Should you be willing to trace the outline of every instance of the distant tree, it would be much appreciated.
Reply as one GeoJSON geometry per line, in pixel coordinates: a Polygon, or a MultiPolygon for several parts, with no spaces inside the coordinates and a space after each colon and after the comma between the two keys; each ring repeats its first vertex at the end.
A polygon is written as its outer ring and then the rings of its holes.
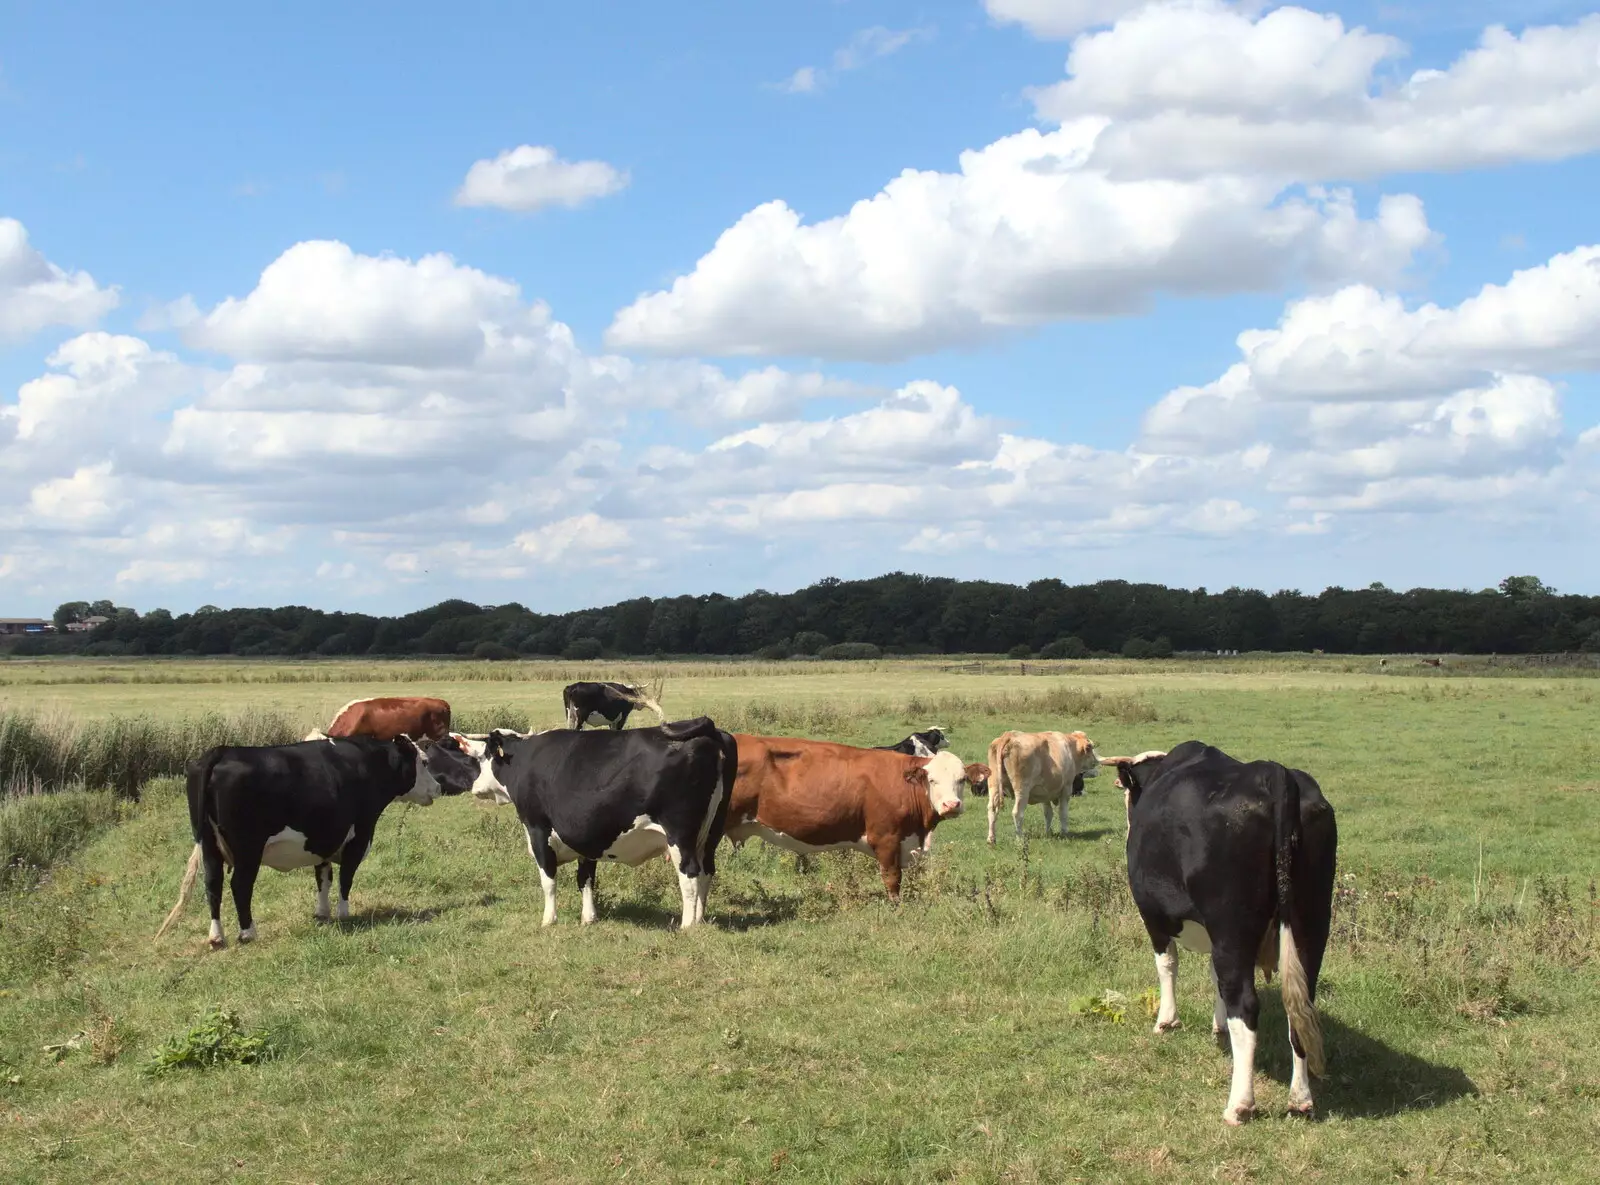
{"type": "Polygon", "coordinates": [[[64,629],[67,625],[81,621],[90,614],[90,606],[88,602],[82,601],[61,603],[56,609],[53,616],[53,622],[58,630],[64,629]]]}
{"type": "Polygon", "coordinates": [[[1152,657],[1152,645],[1148,640],[1137,637],[1132,637],[1125,642],[1121,649],[1123,657],[1134,659],[1144,659],[1152,657]]]}
{"type": "Polygon", "coordinates": [[[1555,595],[1556,589],[1546,585],[1537,577],[1529,575],[1509,576],[1500,582],[1499,591],[1506,597],[1516,600],[1528,600],[1538,597],[1555,595]]]}
{"type": "Polygon", "coordinates": [[[111,600],[101,599],[88,604],[85,616],[101,616],[109,618],[115,616],[117,612],[117,608],[111,600]]]}
{"type": "Polygon", "coordinates": [[[472,652],[472,657],[479,660],[498,661],[512,660],[518,657],[517,651],[501,643],[490,641],[478,642],[472,652]]]}
{"type": "Polygon", "coordinates": [[[569,642],[562,652],[562,658],[574,660],[591,660],[600,658],[605,650],[599,638],[589,637],[579,637],[569,642]]]}
{"type": "Polygon", "coordinates": [[[1033,648],[1026,643],[1020,643],[1008,649],[1008,657],[1019,660],[1031,658],[1034,654],[1033,648]]]}
{"type": "Polygon", "coordinates": [[[817,631],[799,631],[792,639],[790,652],[796,654],[815,655],[824,647],[830,644],[830,640],[827,635],[817,631]]]}

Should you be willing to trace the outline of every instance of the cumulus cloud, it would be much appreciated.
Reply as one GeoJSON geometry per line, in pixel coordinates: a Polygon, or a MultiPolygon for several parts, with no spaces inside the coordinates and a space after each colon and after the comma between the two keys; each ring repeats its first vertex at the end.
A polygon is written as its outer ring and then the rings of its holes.
{"type": "Polygon", "coordinates": [[[475,161],[453,199],[461,207],[492,207],[524,213],[555,206],[574,208],[620,191],[629,184],[629,174],[601,160],[563,161],[550,146],[523,145],[504,151],[492,160],[475,161]]]}
{"type": "Polygon", "coordinates": [[[1076,38],[1067,63],[1069,79],[1031,92],[1040,118],[1055,122],[1094,121],[1104,125],[1087,162],[1117,178],[1195,178],[1226,171],[1310,182],[1370,178],[1393,172],[1447,171],[1533,160],[1555,160],[1600,149],[1600,13],[1567,26],[1531,27],[1516,35],[1497,25],[1445,69],[1418,69],[1394,84],[1380,81],[1380,69],[1406,55],[1407,46],[1395,37],[1346,26],[1338,16],[1284,6],[1258,16],[1212,0],[1170,0],[1133,11],[1110,29],[1076,38]]]}
{"type": "Polygon", "coordinates": [[[1374,218],[1362,218],[1347,192],[1320,192],[1282,198],[1276,182],[1220,175],[1190,182],[1152,181],[1118,182],[1081,166],[1099,133],[1081,123],[1052,132],[1026,131],[962,156],[959,174],[910,170],[845,215],[809,225],[783,201],[768,202],[742,217],[671,290],[645,295],[617,314],[605,338],[614,348],[729,355],[774,354],[888,359],[977,340],[992,332],[1067,317],[1100,317],[1139,312],[1157,292],[1204,294],[1274,289],[1295,280],[1363,277],[1391,281],[1432,238],[1419,200],[1402,196],[1382,198],[1374,218]]]}
{"type": "Polygon", "coordinates": [[[1149,0],[985,0],[985,7],[992,19],[1001,24],[1020,24],[1036,37],[1047,39],[1067,38],[1087,29],[1111,23],[1123,16],[1144,6],[1149,0]]]}
{"type": "Polygon", "coordinates": [[[51,325],[83,327],[94,323],[118,304],[119,297],[116,288],[101,288],[86,271],[69,272],[53,263],[32,246],[23,224],[11,218],[0,218],[0,340],[21,340],[51,325]]]}

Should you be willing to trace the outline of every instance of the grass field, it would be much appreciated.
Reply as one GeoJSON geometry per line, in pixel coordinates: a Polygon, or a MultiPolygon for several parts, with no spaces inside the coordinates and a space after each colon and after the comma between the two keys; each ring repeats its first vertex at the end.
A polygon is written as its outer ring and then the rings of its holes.
{"type": "MultiPolygon", "coordinates": [[[[571,870],[561,874],[561,925],[540,931],[538,882],[511,811],[461,799],[389,811],[358,879],[348,926],[313,924],[310,875],[264,875],[257,888],[258,944],[205,954],[203,906],[154,944],[190,845],[179,783],[159,780],[134,804],[96,815],[97,836],[41,881],[20,878],[0,895],[0,1164],[12,1181],[696,1181],[1062,1181],[1482,1179],[1591,1180],[1600,1131],[1600,770],[1594,681],[1571,673],[1380,670],[1372,659],[1154,663],[990,664],[979,674],[937,660],[871,664],[682,664],[664,668],[669,715],[713,714],[724,725],[881,744],[929,722],[950,726],[956,752],[974,761],[1002,728],[1084,727],[1106,754],[1204,738],[1242,757],[1272,757],[1312,771],[1339,813],[1341,881],[1321,996],[1331,1057],[1314,1124],[1282,1119],[1289,1060],[1276,986],[1266,989],[1257,1093],[1265,1118],[1238,1131],[1221,1125],[1229,1062],[1209,1037],[1209,986],[1200,958],[1184,957],[1178,986],[1185,1030],[1156,1038],[1144,1009],[1154,965],[1125,884],[1120,792],[1103,776],[1073,806],[1070,838],[1046,839],[1035,807],[1026,843],[984,844],[984,799],[945,826],[898,909],[886,905],[870,858],[830,855],[802,873],[791,858],[754,844],[722,857],[705,929],[674,934],[676,881],[663,865],[600,871],[600,924],[580,929],[571,870]],[[231,1008],[275,1050],[262,1064],[145,1074],[161,1042],[188,1030],[212,1003],[231,1008]]],[[[557,722],[565,678],[610,672],[564,664],[6,663],[0,665],[0,706],[94,721],[137,713],[164,719],[270,711],[311,726],[357,695],[418,691],[446,695],[462,719],[518,712],[537,725],[557,722]]]]}

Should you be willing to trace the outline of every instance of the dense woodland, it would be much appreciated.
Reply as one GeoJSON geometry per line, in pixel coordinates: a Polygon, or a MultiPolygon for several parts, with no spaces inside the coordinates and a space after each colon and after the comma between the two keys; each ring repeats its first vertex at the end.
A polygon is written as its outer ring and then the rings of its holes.
{"type": "Polygon", "coordinates": [[[895,573],[860,582],[827,579],[795,592],[641,598],[567,614],[539,614],[514,603],[488,607],[454,599],[392,619],[298,607],[221,609],[209,605],[180,616],[158,608],[142,614],[106,601],[65,603],[56,612],[57,627],[98,615],[108,618],[91,631],[15,639],[13,654],[63,653],[99,655],[458,655],[500,660],[523,656],[758,655],[769,659],[811,654],[829,658],[935,653],[1000,653],[1051,658],[1111,654],[1152,658],[1184,651],[1324,651],[1342,653],[1497,653],[1600,652],[1600,597],[1561,596],[1532,576],[1508,577],[1496,590],[1469,591],[1328,588],[1318,595],[1233,588],[1217,593],[1119,581],[1073,586],[1048,578],[1023,586],[895,573]]]}

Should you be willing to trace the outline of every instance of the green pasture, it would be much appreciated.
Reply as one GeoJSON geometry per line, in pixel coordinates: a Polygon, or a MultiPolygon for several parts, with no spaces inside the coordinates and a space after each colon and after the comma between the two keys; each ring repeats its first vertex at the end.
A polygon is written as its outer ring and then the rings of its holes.
{"type": "Polygon", "coordinates": [[[257,944],[206,954],[203,897],[159,944],[150,939],[172,902],[190,845],[180,783],[164,778],[113,810],[99,791],[63,798],[48,821],[34,799],[0,804],[12,832],[79,826],[93,838],[40,874],[14,875],[0,893],[0,1164],[6,1181],[750,1181],[1591,1180],[1600,1134],[1600,752],[1594,680],[1557,672],[1427,669],[1335,659],[1030,664],[928,660],[866,664],[492,664],[0,663],[0,708],[89,729],[112,718],[279,715],[309,728],[358,695],[421,692],[449,697],[460,719],[558,722],[560,686],[571,676],[663,676],[669,716],[707,713],[733,727],[877,744],[941,723],[969,762],[1004,728],[1085,728],[1104,754],[1163,748],[1192,737],[1310,770],[1339,813],[1341,879],[1321,998],[1331,1061],[1312,1124],[1282,1118],[1289,1059],[1275,984],[1265,990],[1257,1123],[1224,1129],[1229,1059],[1210,1039],[1207,975],[1198,956],[1181,960],[1182,1031],[1157,1038],[1144,1008],[1154,963],[1125,886],[1121,793],[1103,776],[1073,803],[1069,838],[1045,838],[1037,807],[1019,845],[1006,807],[996,848],[984,844],[985,800],[944,826],[897,909],[884,902],[873,861],[846,853],[799,864],[758,844],[722,854],[704,929],[675,934],[677,883],[664,864],[600,871],[600,924],[579,928],[572,871],[561,874],[560,925],[540,931],[538,882],[511,811],[461,799],[389,811],[356,883],[350,924],[314,924],[312,876],[264,874],[256,890],[257,944]],[[162,1042],[184,1035],[212,1004],[232,1009],[274,1052],[259,1064],[145,1073],[162,1042]]]}

